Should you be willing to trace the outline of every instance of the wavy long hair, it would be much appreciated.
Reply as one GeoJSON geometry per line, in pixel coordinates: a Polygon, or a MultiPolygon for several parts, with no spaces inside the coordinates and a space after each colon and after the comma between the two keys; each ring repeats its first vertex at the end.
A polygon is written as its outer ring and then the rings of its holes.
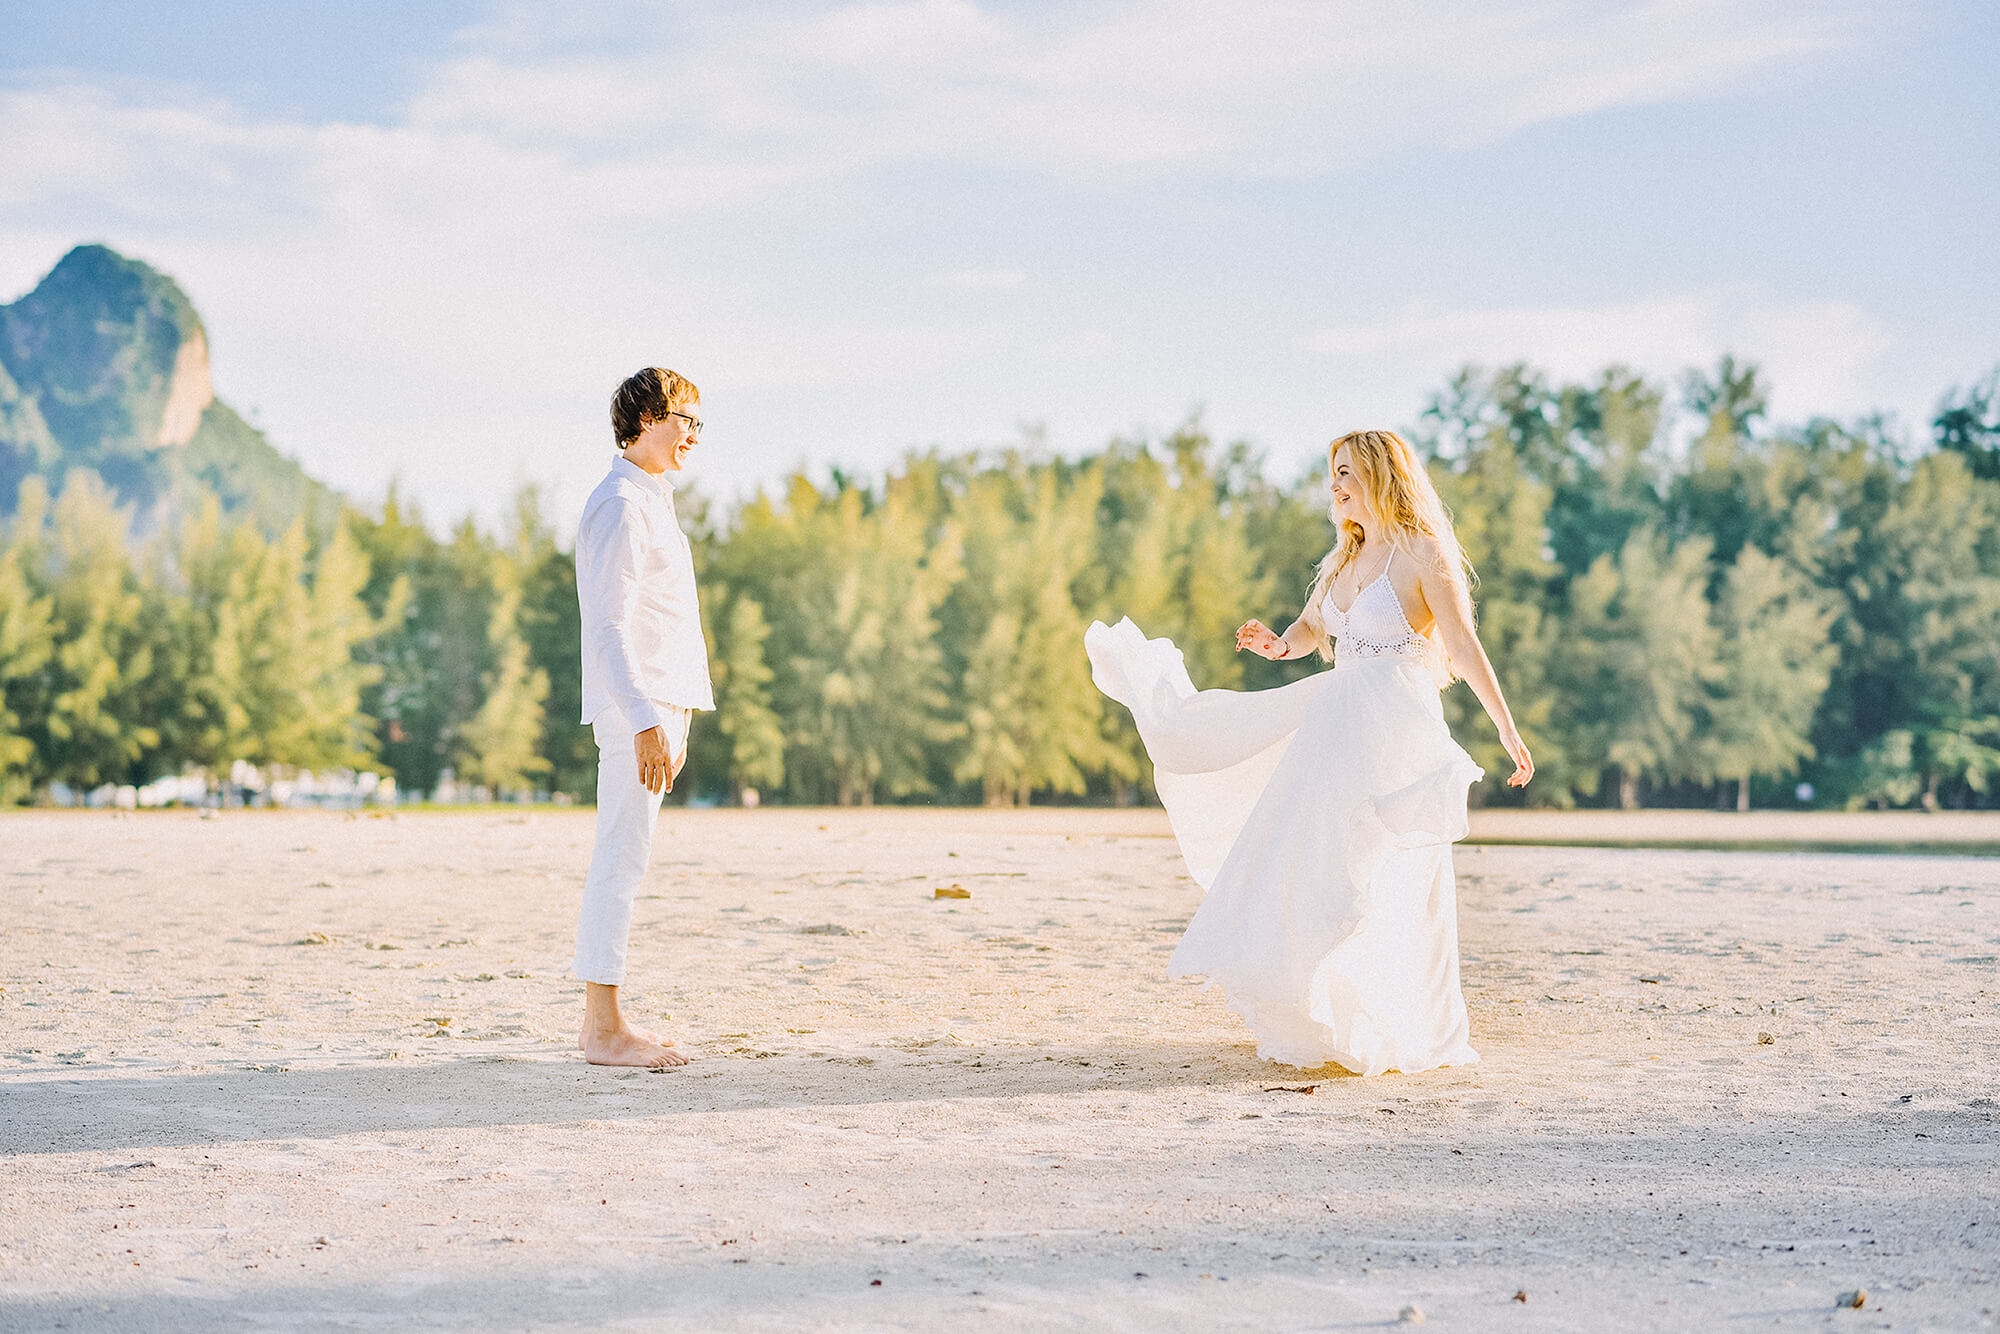
{"type": "MultiPolygon", "coordinates": [[[[1450,515],[1412,446],[1392,431],[1358,430],[1339,437],[1329,445],[1329,468],[1343,446],[1349,450],[1355,482],[1383,537],[1392,548],[1416,559],[1410,547],[1418,537],[1431,539],[1438,548],[1437,567],[1471,619],[1470,587],[1476,576],[1456,537],[1450,515]]],[[[1359,556],[1366,540],[1363,528],[1351,521],[1341,519],[1336,544],[1318,564],[1301,617],[1323,659],[1332,659],[1333,647],[1325,626],[1323,603],[1336,575],[1359,556]]],[[[1440,640],[1435,615],[1422,634],[1425,641],[1424,662],[1441,688],[1460,675],[1440,640]]]]}

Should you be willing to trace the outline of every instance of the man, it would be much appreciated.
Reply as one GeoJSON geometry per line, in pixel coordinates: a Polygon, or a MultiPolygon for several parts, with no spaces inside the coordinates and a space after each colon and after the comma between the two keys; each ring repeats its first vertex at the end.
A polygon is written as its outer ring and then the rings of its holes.
{"type": "Polygon", "coordinates": [[[687,1064],[670,1041],[628,1025],[618,1008],[635,895],[647,869],[660,802],[684,766],[691,711],[714,708],[690,547],[676,520],[670,476],[681,471],[701,432],[698,389],[671,370],[648,368],[626,379],[612,400],[612,427],[620,455],[586,502],[575,547],[582,644],[582,721],[593,726],[599,754],[596,836],[579,919],[575,975],[586,984],[585,1018],[579,1044],[589,1063],[657,1068],[687,1064]]]}

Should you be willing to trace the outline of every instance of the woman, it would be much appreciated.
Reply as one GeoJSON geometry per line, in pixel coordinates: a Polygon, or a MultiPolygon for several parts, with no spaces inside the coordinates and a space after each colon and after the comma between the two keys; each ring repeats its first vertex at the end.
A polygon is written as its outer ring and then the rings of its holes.
{"type": "Polygon", "coordinates": [[[1320,565],[1301,614],[1281,635],[1252,619],[1237,631],[1237,648],[1280,660],[1318,650],[1336,669],[1264,692],[1194,691],[1179,651],[1167,640],[1146,640],[1127,618],[1114,628],[1095,622],[1085,636],[1098,688],[1132,710],[1190,872],[1208,893],[1168,965],[1171,976],[1203,975],[1221,986],[1268,1059],[1308,1069],[1335,1062],[1361,1075],[1474,1063],[1460,986],[1450,844],[1467,832],[1466,790],[1483,773],[1448,735],[1438,693],[1455,676],[1464,678],[1491,716],[1516,767],[1508,786],[1525,785],[1534,769],[1473,626],[1467,565],[1442,504],[1410,445],[1392,432],[1356,431],[1332,443],[1331,512],[1338,541],[1320,565]]]}

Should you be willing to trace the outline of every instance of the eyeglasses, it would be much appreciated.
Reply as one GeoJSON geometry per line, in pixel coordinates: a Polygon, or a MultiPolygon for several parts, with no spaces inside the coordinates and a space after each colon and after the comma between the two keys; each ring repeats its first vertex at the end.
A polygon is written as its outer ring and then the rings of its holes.
{"type": "Polygon", "coordinates": [[[678,417],[687,423],[689,433],[698,438],[701,434],[704,424],[702,420],[681,412],[670,410],[666,415],[672,417],[678,417]]]}

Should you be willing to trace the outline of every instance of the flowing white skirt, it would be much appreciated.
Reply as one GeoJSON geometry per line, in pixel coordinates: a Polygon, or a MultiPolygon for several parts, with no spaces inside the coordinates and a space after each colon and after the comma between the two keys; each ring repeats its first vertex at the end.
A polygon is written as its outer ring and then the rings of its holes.
{"type": "Polygon", "coordinates": [[[1097,687],[1132,711],[1190,874],[1208,892],[1168,965],[1171,976],[1207,976],[1248,1024],[1264,1058],[1307,1069],[1333,1062],[1365,1075],[1475,1063],[1460,985],[1451,844],[1467,832],[1466,789],[1484,773],[1447,733],[1437,689],[1423,666],[1393,658],[1362,659],[1273,690],[1195,692],[1179,650],[1166,639],[1147,640],[1128,618],[1114,627],[1093,622],[1085,638],[1097,687]]]}

